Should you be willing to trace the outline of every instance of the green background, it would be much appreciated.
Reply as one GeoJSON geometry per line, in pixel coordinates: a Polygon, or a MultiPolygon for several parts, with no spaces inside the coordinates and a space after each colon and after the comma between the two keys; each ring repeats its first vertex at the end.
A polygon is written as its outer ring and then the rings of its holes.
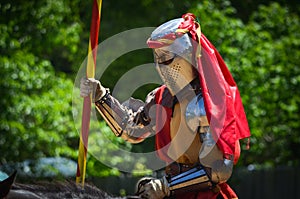
{"type": "MultiPolygon", "coordinates": [[[[250,150],[243,150],[237,167],[273,168],[281,166],[299,167],[300,151],[300,113],[299,109],[300,99],[300,44],[299,1],[280,1],[274,2],[266,0],[231,1],[223,0],[183,1],[179,0],[169,1],[154,0],[112,1],[103,1],[99,42],[125,30],[142,27],[155,27],[171,19],[180,17],[187,12],[193,12],[200,20],[202,31],[217,48],[227,64],[239,87],[252,135],[250,141],[250,150]]],[[[92,1],[68,0],[10,1],[0,0],[0,70],[1,74],[0,85],[0,165],[13,164],[28,160],[36,160],[42,157],[63,157],[76,161],[79,137],[72,116],[72,97],[74,79],[80,65],[86,56],[87,52],[92,5],[92,1]]],[[[147,51],[133,52],[115,61],[101,80],[107,88],[113,89],[115,83],[130,67],[151,62],[153,53],[147,51]]],[[[107,167],[92,156],[88,156],[87,172],[89,177],[120,175],[118,169],[107,167]]],[[[119,144],[130,150],[141,152],[153,149],[153,139],[141,145],[132,146],[115,139],[119,144]]],[[[147,85],[134,93],[134,97],[144,99],[146,94],[157,85],[147,85]]],[[[142,165],[136,165],[134,172],[142,175],[150,171],[142,165]]],[[[101,127],[106,134],[111,133],[104,123],[100,121],[101,127]]],[[[121,163],[125,160],[103,157],[110,161],[121,163]]],[[[114,148],[106,145],[107,149],[114,148]]]]}

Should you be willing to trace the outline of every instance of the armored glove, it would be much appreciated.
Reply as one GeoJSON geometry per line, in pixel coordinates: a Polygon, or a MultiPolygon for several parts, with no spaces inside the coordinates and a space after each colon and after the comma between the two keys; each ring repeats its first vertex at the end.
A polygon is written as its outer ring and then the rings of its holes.
{"type": "Polygon", "coordinates": [[[92,94],[92,101],[95,102],[99,101],[106,93],[107,92],[105,88],[103,87],[99,81],[93,78],[82,78],[80,84],[80,96],[82,97],[86,97],[90,95],[91,92],[92,94]]]}
{"type": "Polygon", "coordinates": [[[141,179],[140,179],[138,183],[137,184],[137,192],[136,194],[140,197],[144,199],[162,199],[165,197],[170,195],[170,191],[169,190],[167,181],[165,177],[161,178],[162,179],[157,179],[149,177],[145,177],[141,179]]]}

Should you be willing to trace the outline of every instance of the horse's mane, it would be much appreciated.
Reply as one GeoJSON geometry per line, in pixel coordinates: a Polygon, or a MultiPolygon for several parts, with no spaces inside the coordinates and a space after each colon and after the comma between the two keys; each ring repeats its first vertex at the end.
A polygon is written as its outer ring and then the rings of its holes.
{"type": "Polygon", "coordinates": [[[84,187],[72,181],[67,181],[69,180],[63,182],[59,181],[55,182],[41,182],[30,184],[14,183],[16,176],[16,171],[6,179],[0,182],[0,199],[4,198],[11,199],[72,199],[82,199],[80,198],[89,199],[134,199],[140,198],[136,196],[116,197],[111,195],[91,184],[85,183],[84,187]]]}
{"type": "Polygon", "coordinates": [[[22,184],[16,183],[12,186],[12,190],[19,190],[31,192],[35,194],[44,198],[51,198],[55,199],[62,198],[86,198],[90,199],[95,198],[111,198],[111,196],[110,195],[94,186],[87,184],[85,184],[84,189],[80,186],[79,187],[76,183],[69,181],[65,182],[57,182],[53,183],[49,182],[41,182],[34,184],[22,184]]]}
{"type": "Polygon", "coordinates": [[[81,185],[77,185],[75,182],[69,181],[64,182],[41,182],[34,184],[23,184],[15,183],[12,187],[11,192],[8,198],[18,198],[12,194],[17,194],[25,196],[27,194],[31,196],[36,198],[63,199],[61,198],[71,199],[75,198],[78,199],[82,198],[87,199],[117,199],[138,198],[134,196],[130,197],[131,196],[125,197],[115,197],[94,186],[90,184],[85,184],[84,189],[81,185]]]}

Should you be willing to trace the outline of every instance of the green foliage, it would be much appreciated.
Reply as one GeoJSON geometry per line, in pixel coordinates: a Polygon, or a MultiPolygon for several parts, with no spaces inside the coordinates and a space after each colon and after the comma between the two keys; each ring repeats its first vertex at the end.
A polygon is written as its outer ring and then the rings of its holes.
{"type": "Polygon", "coordinates": [[[259,163],[279,164],[298,165],[299,161],[300,150],[296,146],[300,144],[299,134],[300,130],[299,117],[300,91],[299,93],[300,78],[300,71],[299,67],[300,59],[299,49],[300,45],[300,35],[298,31],[300,22],[298,15],[289,14],[288,9],[281,7],[276,2],[268,7],[262,5],[259,10],[251,19],[252,23],[249,25],[249,29],[255,27],[256,33],[256,39],[253,43],[252,48],[247,50],[254,55],[251,59],[255,70],[250,71],[255,78],[254,79],[257,83],[253,89],[248,88],[246,92],[253,96],[249,100],[254,118],[252,118],[254,139],[255,152],[261,155],[257,159],[259,163]]]}
{"type": "Polygon", "coordinates": [[[41,58],[50,61],[55,68],[67,72],[73,71],[72,66],[80,63],[85,56],[86,51],[81,50],[83,44],[86,50],[86,41],[81,43],[82,37],[87,40],[88,35],[81,35],[83,25],[80,20],[80,14],[78,9],[79,1],[54,1],[50,0],[36,1],[29,1],[25,2],[20,0],[14,1],[2,1],[0,5],[0,10],[1,14],[0,23],[4,25],[1,30],[1,34],[9,35],[9,42],[0,43],[1,54],[8,53],[18,45],[23,50],[29,51],[41,58]]]}
{"type": "MultiPolygon", "coordinates": [[[[1,34],[0,43],[0,49],[1,53],[0,62],[0,70],[3,75],[0,81],[0,90],[1,94],[0,105],[1,109],[0,118],[0,145],[1,153],[0,162],[15,161],[22,161],[26,159],[33,159],[45,156],[56,156],[63,155],[69,157],[76,157],[76,151],[74,151],[74,141],[78,142],[78,137],[72,122],[71,105],[71,92],[73,85],[71,80],[67,79],[65,74],[59,72],[55,72],[48,55],[54,49],[48,48],[55,39],[62,41],[64,38],[58,38],[64,30],[62,29],[58,32],[53,31],[62,20],[62,13],[66,14],[61,4],[56,4],[51,1],[37,3],[29,2],[23,3],[15,1],[13,4],[9,2],[0,4],[1,12],[1,19],[0,30],[1,34]],[[35,6],[36,10],[28,9],[35,6]],[[27,21],[29,16],[32,21],[27,21]],[[17,12],[19,17],[15,17],[17,12]],[[42,46],[41,41],[45,42],[42,46]]],[[[67,43],[61,44],[57,40],[57,46],[71,47],[67,43]]],[[[72,45],[73,38],[65,40],[72,45]]],[[[68,56],[73,55],[70,50],[68,56]]],[[[69,31],[68,27],[65,31],[69,31]]]]}
{"type": "Polygon", "coordinates": [[[0,103],[1,107],[1,122],[0,126],[1,138],[0,146],[1,150],[1,161],[20,161],[29,158],[35,158],[43,156],[55,156],[60,155],[75,156],[74,152],[68,145],[68,140],[76,137],[72,123],[70,123],[71,119],[71,94],[66,91],[72,90],[72,82],[64,78],[63,76],[59,77],[54,75],[53,69],[49,62],[40,60],[32,54],[19,51],[10,54],[10,59],[4,55],[0,59],[0,69],[4,76],[0,79],[1,97],[0,103]]]}

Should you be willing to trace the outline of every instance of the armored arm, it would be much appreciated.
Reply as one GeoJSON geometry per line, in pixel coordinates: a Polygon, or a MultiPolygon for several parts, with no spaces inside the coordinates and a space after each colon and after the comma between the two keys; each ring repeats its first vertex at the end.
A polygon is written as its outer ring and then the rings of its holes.
{"type": "Polygon", "coordinates": [[[203,98],[201,93],[197,96],[191,100],[187,107],[186,117],[188,126],[194,131],[197,131],[200,135],[201,147],[199,153],[199,162],[205,167],[210,169],[211,180],[215,183],[219,183],[226,182],[230,177],[232,172],[233,164],[233,157],[227,157],[225,158],[222,152],[218,147],[212,135],[210,130],[210,126],[206,114],[203,98]]]}
{"type": "Polygon", "coordinates": [[[214,183],[223,183],[227,181],[230,177],[232,173],[233,165],[233,157],[229,159],[228,159],[224,157],[222,152],[218,147],[215,142],[208,128],[208,131],[204,133],[200,134],[201,138],[202,142],[203,141],[199,156],[200,163],[204,166],[210,168],[211,170],[211,178],[214,183]]]}
{"type": "Polygon", "coordinates": [[[101,115],[112,130],[116,136],[121,137],[125,140],[131,143],[137,143],[141,142],[153,132],[153,128],[154,124],[150,122],[152,121],[149,115],[147,107],[151,106],[151,102],[146,104],[138,100],[131,98],[123,104],[120,104],[118,100],[116,99],[107,91],[105,96],[99,100],[95,102],[96,108],[101,115]]]}
{"type": "Polygon", "coordinates": [[[136,194],[143,198],[150,198],[161,199],[166,196],[170,196],[179,194],[187,192],[198,191],[206,191],[214,188],[209,176],[206,170],[199,163],[197,166],[181,173],[171,176],[170,175],[157,179],[150,177],[145,177],[140,180],[137,184],[136,190],[136,194]]]}
{"type": "Polygon", "coordinates": [[[214,183],[219,183],[226,182],[230,177],[232,172],[233,164],[233,157],[224,157],[223,153],[218,147],[212,135],[210,130],[210,126],[207,118],[203,98],[201,93],[194,97],[187,106],[186,111],[186,120],[188,125],[192,131],[196,131],[200,134],[201,147],[199,153],[199,162],[205,167],[211,169],[211,178],[214,183]]]}
{"type": "Polygon", "coordinates": [[[154,97],[155,91],[151,92],[147,97],[146,103],[142,102],[142,101],[131,98],[129,100],[122,104],[110,94],[109,90],[104,88],[99,81],[92,78],[87,79],[83,78],[80,85],[80,94],[83,98],[87,96],[92,92],[92,99],[95,104],[97,110],[112,130],[116,136],[121,137],[125,140],[134,143],[138,143],[142,141],[152,133],[153,133],[154,124],[151,119],[149,112],[150,107],[154,104],[154,97]]]}

